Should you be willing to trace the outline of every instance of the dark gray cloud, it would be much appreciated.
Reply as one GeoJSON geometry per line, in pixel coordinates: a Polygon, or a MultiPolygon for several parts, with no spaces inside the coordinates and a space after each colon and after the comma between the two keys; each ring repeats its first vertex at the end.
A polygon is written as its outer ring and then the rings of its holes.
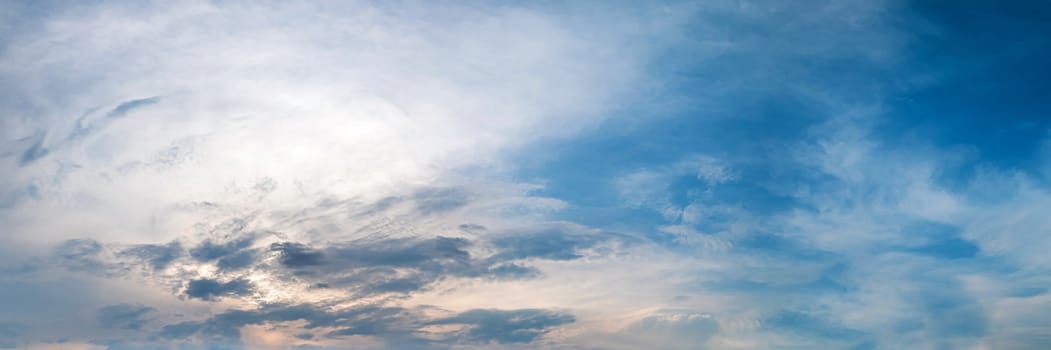
{"type": "MultiPolygon", "coordinates": [[[[483,243],[497,251],[488,256],[475,256],[469,251],[475,243],[463,237],[403,238],[370,238],[334,243],[319,248],[297,242],[278,242],[270,245],[269,251],[275,254],[280,266],[290,269],[294,276],[308,280],[312,284],[350,290],[361,296],[380,294],[395,294],[404,295],[429,288],[434,283],[448,277],[486,278],[497,279],[522,279],[540,277],[539,270],[515,261],[527,259],[568,260],[581,258],[581,250],[592,248],[604,241],[626,239],[619,235],[607,233],[580,233],[567,229],[554,228],[533,232],[508,234],[483,243]]],[[[249,244],[240,240],[223,244],[205,243],[199,249],[217,254],[226,254],[249,244]]]]}
{"type": "Polygon", "coordinates": [[[187,297],[205,300],[213,300],[218,297],[229,296],[244,296],[252,292],[253,287],[249,281],[242,279],[235,279],[224,283],[214,279],[196,279],[188,282],[184,292],[187,297]]]}
{"type": "Polygon", "coordinates": [[[403,334],[418,327],[417,314],[403,308],[369,305],[337,310],[331,310],[320,306],[304,305],[283,306],[279,305],[267,306],[257,310],[228,310],[205,320],[185,322],[164,326],[159,334],[164,338],[184,338],[198,334],[215,338],[238,339],[240,335],[239,331],[243,326],[298,320],[306,321],[305,328],[312,329],[323,327],[340,329],[330,333],[330,336],[355,335],[403,334]]]}
{"type": "Polygon", "coordinates": [[[160,270],[165,268],[171,263],[180,257],[184,254],[181,244],[177,241],[173,241],[165,245],[149,244],[136,245],[121,251],[119,255],[135,257],[143,260],[151,267],[155,270],[160,270]]]}
{"type": "Polygon", "coordinates": [[[141,329],[150,320],[144,317],[156,310],[154,308],[140,305],[122,304],[117,304],[104,307],[98,310],[97,317],[98,321],[103,327],[135,330],[141,329]]]}
{"type": "Polygon", "coordinates": [[[526,279],[539,277],[542,273],[535,268],[514,263],[500,263],[491,265],[486,269],[485,274],[489,275],[497,279],[526,279]]]}
{"type": "Polygon", "coordinates": [[[538,309],[505,310],[483,309],[476,309],[464,312],[454,316],[431,321],[430,324],[456,324],[468,326],[465,331],[454,336],[458,340],[465,340],[472,343],[529,343],[555,327],[574,322],[576,318],[569,314],[538,309]]]}
{"type": "Polygon", "coordinates": [[[114,276],[139,271],[156,275],[168,283],[185,283],[180,294],[188,298],[212,301],[221,298],[247,297],[255,291],[240,271],[247,269],[272,273],[274,277],[302,283],[313,288],[328,288],[342,290],[355,297],[384,296],[398,298],[429,289],[439,282],[451,278],[461,278],[501,280],[538,278],[543,274],[524,259],[568,260],[580,258],[582,250],[595,248],[600,242],[625,239],[617,234],[581,232],[560,226],[541,230],[505,234],[490,240],[481,240],[479,251],[491,254],[473,254],[476,243],[462,237],[400,238],[376,237],[324,244],[317,247],[299,242],[276,242],[265,248],[251,248],[262,232],[244,232],[247,221],[235,218],[209,229],[211,236],[187,251],[178,240],[163,244],[146,244],[111,247],[90,239],[69,240],[56,248],[55,258],[71,270],[114,276]],[[188,276],[184,274],[184,265],[193,261],[216,264],[218,276],[188,276]],[[174,265],[179,268],[166,269],[174,265]]]}
{"type": "MultiPolygon", "coordinates": [[[[500,310],[490,309],[479,309],[471,310],[448,317],[428,318],[419,310],[377,305],[366,305],[343,309],[332,309],[315,305],[304,304],[288,306],[276,305],[266,306],[257,310],[228,310],[204,320],[183,322],[164,326],[159,333],[162,338],[182,339],[197,335],[215,339],[237,340],[240,336],[240,329],[247,325],[258,325],[287,321],[304,320],[306,329],[333,328],[336,329],[323,335],[332,339],[347,336],[375,336],[391,344],[407,344],[426,345],[428,341],[421,337],[426,327],[436,325],[461,325],[466,327],[461,331],[440,334],[439,339],[431,345],[450,344],[529,343],[556,327],[574,322],[575,318],[571,314],[539,309],[500,310]]],[[[299,336],[308,339],[316,337],[308,333],[299,336]]]]}
{"type": "Polygon", "coordinates": [[[245,249],[232,254],[224,256],[217,261],[217,266],[220,270],[225,271],[235,270],[245,268],[256,262],[259,251],[255,249],[245,249]]]}
{"type": "MultiPolygon", "coordinates": [[[[232,220],[210,230],[212,236],[187,251],[180,242],[111,247],[90,239],[70,240],[56,248],[56,256],[63,262],[97,272],[122,268],[133,271],[136,263],[148,268],[140,271],[157,271],[174,265],[197,262],[214,263],[219,269],[219,276],[187,280],[181,292],[182,297],[208,301],[224,298],[246,298],[256,292],[255,288],[238,270],[250,268],[274,273],[276,278],[286,278],[319,288],[341,289],[356,299],[381,296],[385,303],[431,288],[438,282],[451,277],[495,279],[521,279],[538,277],[541,273],[522,259],[568,260],[579,258],[582,250],[595,248],[602,242],[621,238],[615,234],[576,232],[570,229],[548,229],[529,232],[518,232],[476,242],[462,237],[398,238],[377,237],[314,245],[296,242],[276,242],[265,248],[252,248],[260,234],[243,230],[248,225],[242,220],[232,220]]],[[[312,332],[323,337],[368,336],[377,337],[393,347],[406,348],[446,347],[450,344],[530,343],[555,327],[575,321],[572,315],[542,310],[473,310],[447,317],[433,318],[433,313],[377,304],[359,306],[349,309],[333,309],[323,305],[270,306],[255,310],[230,310],[204,320],[165,325],[158,335],[164,338],[204,337],[218,344],[238,341],[241,327],[303,319],[308,329],[326,327],[325,333],[312,332]],[[429,327],[437,325],[456,325],[458,330],[435,334],[429,327]]],[[[121,304],[100,309],[98,321],[109,328],[141,329],[152,311],[149,307],[121,304]]],[[[165,278],[186,278],[176,275],[165,278]]]]}
{"type": "MultiPolygon", "coordinates": [[[[263,269],[277,274],[292,273],[288,278],[294,278],[308,284],[348,290],[359,296],[382,294],[404,295],[429,288],[433,283],[448,277],[490,278],[505,279],[534,277],[540,274],[534,269],[513,263],[490,259],[474,259],[467,249],[473,244],[465,238],[440,237],[428,238],[371,238],[332,244],[319,249],[299,242],[280,242],[271,244],[268,255],[259,249],[249,248],[255,240],[257,233],[249,233],[219,241],[208,239],[187,251],[178,240],[163,244],[143,244],[127,246],[109,246],[91,239],[75,239],[64,242],[54,249],[54,258],[60,265],[72,270],[108,276],[125,275],[131,271],[160,272],[170,266],[188,263],[179,259],[187,257],[199,262],[214,262],[223,276],[195,279],[187,283],[182,293],[189,298],[211,300],[221,297],[245,296],[251,292],[252,286],[235,272],[248,268],[263,269]],[[269,264],[269,259],[275,255],[278,265],[269,264]]],[[[174,275],[170,278],[186,278],[174,275]]]]}
{"type": "Polygon", "coordinates": [[[280,253],[279,260],[281,264],[287,267],[300,267],[321,265],[323,256],[321,252],[304,244],[292,242],[281,242],[271,244],[270,250],[280,253]]]}
{"type": "Polygon", "coordinates": [[[76,261],[92,258],[98,255],[102,252],[103,248],[102,244],[92,239],[73,239],[65,241],[56,248],[56,255],[61,258],[69,260],[76,261]]]}
{"type": "Polygon", "coordinates": [[[479,224],[468,223],[466,224],[462,224],[457,227],[462,230],[471,232],[476,231],[484,231],[488,229],[484,226],[479,224]]]}
{"type": "Polygon", "coordinates": [[[439,237],[427,239],[395,239],[363,240],[353,241],[348,244],[336,245],[328,250],[328,255],[355,266],[376,266],[415,267],[423,269],[438,268],[447,264],[462,264],[468,262],[470,255],[465,249],[472,244],[466,238],[439,237]]]}
{"type": "Polygon", "coordinates": [[[115,265],[104,256],[106,249],[104,245],[92,239],[74,239],[68,240],[58,245],[55,249],[55,256],[61,265],[73,271],[78,271],[91,272],[103,274],[110,274],[114,272],[115,265]]]}
{"type": "Polygon", "coordinates": [[[118,252],[117,257],[131,257],[139,259],[154,270],[160,270],[165,268],[182,257],[187,255],[194,260],[201,262],[216,262],[216,266],[223,271],[228,271],[241,269],[257,264],[260,250],[249,248],[262,233],[256,232],[242,233],[248,221],[241,219],[233,219],[216,226],[210,232],[213,238],[206,239],[187,251],[179,241],[173,241],[163,245],[157,244],[147,244],[133,245],[118,252]]]}
{"type": "Polygon", "coordinates": [[[206,335],[223,338],[236,339],[240,337],[240,328],[246,325],[264,322],[259,317],[256,312],[240,310],[229,310],[214,316],[204,321],[196,322],[185,322],[164,326],[161,331],[160,335],[167,338],[184,339],[199,333],[206,335]]]}
{"type": "MultiPolygon", "coordinates": [[[[473,258],[467,249],[473,244],[465,238],[439,237],[430,238],[379,238],[363,239],[334,244],[321,249],[316,249],[301,243],[283,242],[271,245],[271,251],[276,252],[282,266],[293,269],[298,275],[333,288],[349,289],[359,296],[382,294],[395,294],[404,295],[427,288],[440,279],[454,276],[477,277],[491,274],[488,270],[493,263],[473,258]]],[[[506,277],[524,275],[506,268],[495,272],[506,277]]]]}
{"type": "Polygon", "coordinates": [[[206,240],[196,247],[190,250],[190,256],[197,260],[202,262],[215,260],[237,252],[248,247],[254,242],[255,238],[252,234],[244,237],[239,237],[230,241],[220,243],[212,240],[206,240]]]}

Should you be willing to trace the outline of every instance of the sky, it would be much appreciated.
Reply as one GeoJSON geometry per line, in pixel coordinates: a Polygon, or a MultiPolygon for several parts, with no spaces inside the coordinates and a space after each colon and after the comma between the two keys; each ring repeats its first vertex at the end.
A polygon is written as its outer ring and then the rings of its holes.
{"type": "Polygon", "coordinates": [[[832,0],[583,1],[0,1],[0,349],[728,349],[1051,349],[1051,67],[1051,5],[1035,1],[832,0]]]}

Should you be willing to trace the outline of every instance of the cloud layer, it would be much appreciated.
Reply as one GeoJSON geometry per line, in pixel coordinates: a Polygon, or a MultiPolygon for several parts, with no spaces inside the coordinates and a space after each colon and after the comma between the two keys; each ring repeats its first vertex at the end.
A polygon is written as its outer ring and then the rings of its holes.
{"type": "Polygon", "coordinates": [[[361,2],[295,4],[200,1],[175,3],[7,3],[0,10],[0,125],[0,310],[0,348],[177,349],[802,349],[1023,349],[1048,347],[1049,219],[1050,124],[1036,74],[1014,74],[1010,67],[1039,73],[1051,45],[1036,33],[1051,13],[1047,8],[859,0],[786,3],[767,1],[666,2],[661,4],[361,2]]]}

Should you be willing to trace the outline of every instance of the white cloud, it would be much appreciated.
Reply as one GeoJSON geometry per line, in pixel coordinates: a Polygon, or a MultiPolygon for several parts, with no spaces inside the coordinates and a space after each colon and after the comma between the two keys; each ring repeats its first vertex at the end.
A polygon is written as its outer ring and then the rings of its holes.
{"type": "MultiPolygon", "coordinates": [[[[78,4],[23,19],[33,25],[4,28],[0,53],[0,89],[10,93],[0,99],[5,115],[0,121],[0,222],[6,228],[2,241],[15,254],[4,261],[52,254],[52,245],[67,239],[88,237],[103,243],[106,256],[116,259],[127,244],[181,242],[187,248],[206,238],[221,238],[220,223],[244,219],[247,230],[276,230],[282,239],[324,243],[379,234],[394,236],[467,235],[456,227],[469,222],[496,228],[514,225],[513,220],[531,220],[564,206],[560,200],[532,196],[535,185],[506,182],[502,154],[526,143],[571,136],[594,125],[628,101],[628,92],[641,83],[650,50],[660,47],[656,34],[678,24],[672,16],[626,10],[599,10],[584,6],[558,15],[538,7],[523,6],[416,3],[399,6],[370,2],[291,4],[193,1],[176,3],[78,4]],[[465,203],[425,202],[419,190],[451,188],[469,199],[465,203]],[[366,209],[393,197],[394,206],[372,213],[366,209]],[[442,215],[428,215],[422,205],[433,205],[442,215]]],[[[181,266],[155,271],[132,271],[130,277],[145,282],[134,296],[159,307],[158,316],[165,323],[183,311],[200,318],[210,313],[194,309],[194,302],[171,304],[184,279],[215,274],[214,268],[181,266]]],[[[79,307],[92,311],[113,301],[96,294],[77,301],[79,307]]],[[[279,284],[254,299],[287,300],[288,293],[279,284]]],[[[250,340],[269,344],[273,336],[249,327],[250,340]]],[[[273,277],[265,274],[250,277],[261,285],[273,277]]],[[[96,281],[86,284],[103,290],[114,284],[96,281]]],[[[25,339],[49,339],[34,330],[25,339]]],[[[38,302],[49,303],[46,292],[38,302]]]]}
{"type": "Polygon", "coordinates": [[[42,19],[42,31],[24,33],[8,43],[0,62],[0,80],[23,101],[4,106],[13,116],[3,120],[7,141],[2,192],[18,205],[6,212],[6,221],[23,239],[51,241],[85,235],[108,239],[160,241],[172,238],[187,222],[167,222],[172,206],[209,202],[272,210],[296,208],[325,197],[379,200],[409,186],[427,186],[464,167],[496,167],[502,150],[539,139],[566,136],[594,124],[619,105],[632,83],[639,83],[646,52],[628,43],[650,34],[636,26],[646,19],[615,13],[552,15],[529,7],[391,8],[374,3],[249,5],[238,3],[187,2],[176,4],[78,6],[42,19]],[[47,154],[20,167],[17,163],[28,147],[24,138],[43,133],[47,154]],[[159,101],[113,113],[123,103],[153,96],[159,101]],[[56,209],[66,212],[62,220],[52,220],[56,209]],[[568,20],[590,21],[594,27],[568,20]],[[264,182],[268,193],[257,191],[264,182]]]}
{"type": "MultiPolygon", "coordinates": [[[[0,224],[4,265],[25,264],[26,270],[0,276],[4,296],[25,297],[20,310],[0,319],[22,321],[28,341],[52,342],[55,329],[77,339],[127,335],[88,327],[97,308],[116,303],[140,303],[157,308],[150,332],[168,323],[201,321],[230,309],[249,309],[263,304],[304,302],[327,306],[394,305],[442,315],[478,308],[530,308],[570,310],[577,322],[543,334],[540,344],[639,348],[707,347],[725,349],[783,346],[839,347],[864,342],[851,336],[882,336],[922,323],[929,328],[886,341],[892,345],[959,346],[1030,344],[1014,336],[1038,338],[1047,298],[1022,295],[1045,281],[1049,197],[1025,174],[993,169],[982,173],[965,188],[947,187],[935,179],[942,161],[955,155],[929,149],[887,145],[870,134],[881,109],[795,81],[780,68],[724,73],[730,81],[697,83],[712,89],[690,101],[715,104],[741,85],[761,80],[784,88],[831,120],[813,129],[784,159],[821,178],[812,183],[766,184],[799,204],[783,211],[759,214],[747,199],[714,198],[713,190],[749,182],[745,160],[686,151],[677,161],[626,170],[613,182],[626,207],[656,209],[668,224],[622,235],[549,218],[572,203],[535,194],[542,185],[517,181],[505,155],[519,148],[586,132],[626,105],[651,97],[654,50],[683,43],[699,64],[722,55],[756,57],[760,61],[828,56],[893,61],[898,43],[882,27],[882,1],[818,6],[812,16],[797,16],[797,6],[728,2],[615,9],[586,4],[564,5],[562,14],[532,6],[351,3],[260,4],[202,2],[78,5],[28,20],[33,25],[0,28],[0,89],[12,92],[0,99],[0,163],[0,224]],[[502,262],[540,277],[509,280],[464,274],[436,277],[410,296],[365,296],[308,284],[311,277],[281,270],[271,243],[294,240],[321,249],[369,236],[387,238],[461,237],[473,260],[492,258],[502,249],[488,240],[548,229],[563,235],[512,244],[570,247],[553,257],[530,251],[502,262]],[[257,237],[242,248],[260,255],[244,272],[232,273],[182,255],[165,268],[120,265],[137,258],[120,254],[132,244],[176,242],[189,249],[207,238],[228,243],[241,235],[257,237]],[[907,232],[918,221],[959,229],[953,237],[978,247],[974,255],[1018,270],[1007,277],[989,265],[940,263],[939,258],[911,252],[932,240],[907,232]],[[259,288],[247,296],[210,302],[180,298],[190,278],[226,280],[243,277],[259,288]],[[74,266],[39,257],[55,255],[54,243],[83,236],[97,240],[104,261],[70,258],[74,266]],[[984,334],[940,334],[939,318],[973,316],[984,334]],[[789,310],[817,320],[799,334],[777,328],[777,318],[789,310]],[[727,15],[760,28],[736,42],[716,18],[727,15]],[[927,311],[929,292],[956,304],[943,310],[927,311]],[[83,277],[95,262],[111,277],[83,277]],[[644,242],[639,236],[671,235],[667,242],[644,242]],[[61,304],[64,289],[83,292],[61,304]],[[678,179],[697,185],[686,190],[673,185],[678,179]],[[65,314],[56,305],[88,311],[65,314]]],[[[295,338],[305,325],[297,321],[241,324],[238,333],[249,346],[281,348],[290,343],[331,345],[323,334],[335,328],[310,329],[317,339],[295,338]]],[[[383,265],[385,276],[406,277],[413,267],[383,265]]],[[[376,336],[354,336],[368,347],[390,345],[376,336]]],[[[349,281],[355,275],[327,271],[349,281]]]]}

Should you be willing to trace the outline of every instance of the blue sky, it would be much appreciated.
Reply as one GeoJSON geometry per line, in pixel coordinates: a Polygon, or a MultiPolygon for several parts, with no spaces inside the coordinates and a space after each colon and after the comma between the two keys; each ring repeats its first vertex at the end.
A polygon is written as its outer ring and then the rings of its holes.
{"type": "Polygon", "coordinates": [[[1051,347],[1051,217],[1051,92],[1047,88],[1051,7],[1037,2],[848,1],[548,2],[415,2],[269,3],[229,1],[52,3],[6,1],[0,8],[0,197],[0,349],[1030,349],[1051,347]]]}

